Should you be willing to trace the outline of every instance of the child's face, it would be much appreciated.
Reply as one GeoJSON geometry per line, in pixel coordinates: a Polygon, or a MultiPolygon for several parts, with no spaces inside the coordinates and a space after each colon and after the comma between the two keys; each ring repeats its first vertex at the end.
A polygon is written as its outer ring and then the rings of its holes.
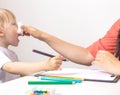
{"type": "Polygon", "coordinates": [[[6,22],[6,26],[4,30],[4,39],[6,46],[12,45],[13,46],[18,46],[19,41],[18,36],[17,29],[18,29],[17,25],[16,20],[12,20],[11,22],[7,23],[6,22]]]}

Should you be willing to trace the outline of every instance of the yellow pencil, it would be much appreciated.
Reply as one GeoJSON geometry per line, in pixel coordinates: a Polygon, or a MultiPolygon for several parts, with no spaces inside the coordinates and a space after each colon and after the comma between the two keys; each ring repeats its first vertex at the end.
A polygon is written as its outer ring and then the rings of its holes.
{"type": "Polygon", "coordinates": [[[56,78],[63,78],[70,79],[79,80],[83,81],[85,79],[83,78],[72,77],[66,76],[56,76],[52,75],[54,76],[47,76],[45,77],[49,77],[53,78],[51,77],[56,78]]]}

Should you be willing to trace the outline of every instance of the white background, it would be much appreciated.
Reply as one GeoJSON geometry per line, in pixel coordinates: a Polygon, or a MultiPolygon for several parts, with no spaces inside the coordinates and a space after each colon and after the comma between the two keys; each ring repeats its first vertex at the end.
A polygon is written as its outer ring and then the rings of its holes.
{"type": "MultiPolygon", "coordinates": [[[[22,21],[23,23],[24,24],[31,25],[39,29],[43,30],[64,40],[74,44],[79,45],[86,47],[92,43],[93,42],[97,40],[105,34],[114,22],[118,19],[119,19],[120,11],[120,7],[119,0],[0,0],[0,7],[2,8],[6,8],[12,11],[15,15],[17,19],[17,21],[22,21]]],[[[41,61],[47,59],[48,57],[33,53],[32,50],[33,48],[36,49],[46,52],[54,54],[58,54],[54,50],[50,48],[47,44],[31,37],[20,37],[20,42],[18,47],[10,47],[10,49],[14,50],[18,55],[19,59],[22,61],[32,61],[30,62],[41,61]]],[[[64,62],[63,67],[83,67],[85,66],[78,65],[71,62],[64,62]]]]}

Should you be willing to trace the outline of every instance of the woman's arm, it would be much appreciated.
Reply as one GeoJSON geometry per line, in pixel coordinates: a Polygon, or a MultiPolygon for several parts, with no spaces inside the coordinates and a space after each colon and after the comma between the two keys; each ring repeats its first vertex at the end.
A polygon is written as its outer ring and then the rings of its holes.
{"type": "Polygon", "coordinates": [[[74,45],[58,38],[52,35],[46,33],[33,27],[29,26],[22,26],[23,30],[25,33],[25,34],[29,34],[36,38],[45,42],[52,48],[62,55],[66,58],[76,63],[81,64],[87,65],[91,65],[91,63],[94,59],[90,52],[85,48],[81,46],[74,45]]]}

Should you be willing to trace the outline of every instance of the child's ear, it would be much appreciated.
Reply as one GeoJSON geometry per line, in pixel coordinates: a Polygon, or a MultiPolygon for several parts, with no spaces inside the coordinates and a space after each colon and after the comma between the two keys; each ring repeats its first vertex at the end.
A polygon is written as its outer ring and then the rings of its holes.
{"type": "Polygon", "coordinates": [[[4,30],[0,28],[0,37],[4,36],[4,30]]]}

